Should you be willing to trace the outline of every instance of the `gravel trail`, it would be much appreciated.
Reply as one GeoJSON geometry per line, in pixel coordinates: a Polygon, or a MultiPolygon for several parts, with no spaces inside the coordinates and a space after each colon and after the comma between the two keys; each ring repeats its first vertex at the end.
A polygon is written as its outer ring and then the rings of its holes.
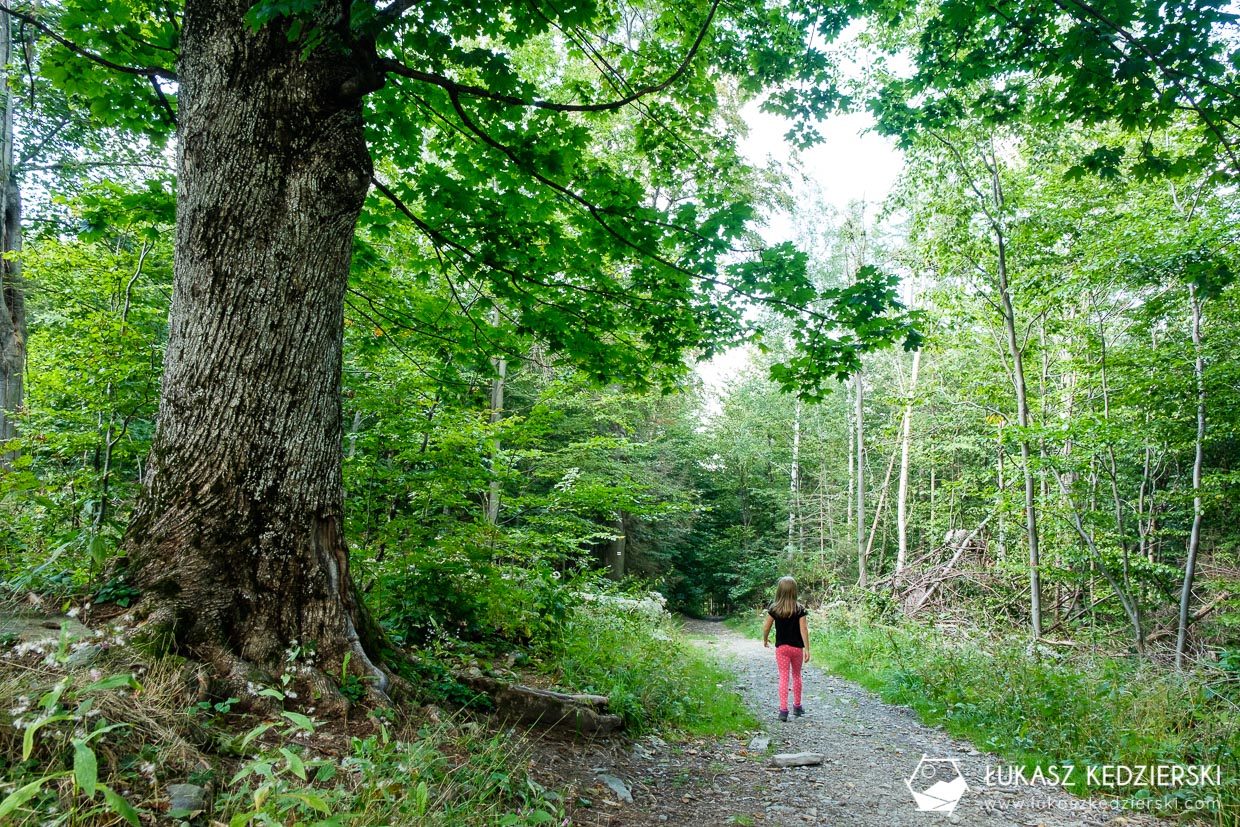
{"type": "Polygon", "coordinates": [[[761,775],[741,774],[726,790],[716,781],[713,786],[727,797],[712,803],[724,806],[703,820],[691,814],[667,818],[667,823],[801,825],[808,823],[910,827],[942,824],[981,825],[1145,825],[1172,824],[1141,813],[1114,810],[1106,800],[1077,798],[1051,785],[1011,783],[1010,764],[918,721],[911,710],[887,704],[865,689],[827,674],[811,663],[803,669],[805,717],[777,722],[777,674],[772,650],[717,623],[688,621],[685,629],[699,645],[715,652],[738,676],[738,690],[767,726],[768,753],[822,753],[825,757],[821,766],[779,769],[760,759],[761,775]],[[913,781],[920,793],[941,780],[947,799],[961,792],[952,813],[921,811],[905,782],[920,770],[925,781],[913,781]],[[969,789],[960,791],[957,768],[969,789]],[[924,756],[932,760],[919,767],[924,756]]]}

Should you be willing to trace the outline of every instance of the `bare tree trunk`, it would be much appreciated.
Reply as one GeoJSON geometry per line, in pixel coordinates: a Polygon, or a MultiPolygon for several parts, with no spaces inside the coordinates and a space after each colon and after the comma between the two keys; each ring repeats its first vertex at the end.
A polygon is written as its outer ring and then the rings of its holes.
{"type": "Polygon", "coordinates": [[[860,368],[854,377],[855,391],[856,453],[856,502],[855,507],[858,574],[858,585],[863,589],[867,587],[867,538],[865,514],[865,455],[864,432],[864,397],[862,372],[860,368]]]}
{"type": "Polygon", "coordinates": [[[906,565],[908,553],[908,513],[911,437],[913,408],[921,356],[921,350],[916,350],[913,355],[910,380],[903,417],[902,428],[900,470],[897,498],[897,520],[898,548],[895,570],[898,575],[906,565]]]}
{"type": "Polygon", "coordinates": [[[799,507],[800,473],[799,461],[800,453],[801,403],[799,399],[795,402],[794,412],[792,452],[790,476],[789,517],[787,549],[790,558],[799,548],[796,533],[799,507]]]}
{"type": "MultiPolygon", "coordinates": [[[[486,497],[486,517],[488,524],[495,526],[498,522],[502,489],[498,475],[499,456],[501,448],[500,439],[493,435],[490,446],[491,457],[490,461],[492,477],[486,497]]],[[[507,360],[502,357],[496,357],[491,360],[496,374],[492,381],[490,404],[490,423],[494,427],[502,418],[507,367],[507,360]]],[[[498,324],[499,312],[497,307],[493,316],[493,324],[498,324]]]]}
{"type": "MultiPolygon", "coordinates": [[[[19,262],[11,256],[21,251],[21,202],[14,169],[13,86],[8,77],[8,68],[12,63],[12,19],[6,14],[0,14],[0,69],[4,79],[4,108],[0,132],[0,230],[3,236],[0,241],[0,301],[3,305],[0,309],[0,468],[17,456],[15,452],[3,450],[3,445],[15,436],[14,416],[21,411],[24,401],[24,378],[26,359],[26,319],[23,288],[19,262]]],[[[9,9],[9,0],[0,0],[0,10],[9,9]]]]}
{"type": "MultiPolygon", "coordinates": [[[[1124,595],[1130,606],[1128,613],[1133,627],[1134,643],[1137,653],[1144,655],[1145,641],[1139,596],[1132,586],[1130,559],[1132,548],[1130,544],[1124,517],[1124,505],[1119,488],[1119,473],[1113,444],[1108,441],[1107,447],[1108,469],[1117,532],[1122,558],[1122,584],[1124,595]]],[[[1100,373],[1104,421],[1110,422],[1109,388],[1107,370],[1106,334],[1104,322],[1100,317],[1099,324],[1100,373]]]]}
{"type": "Polygon", "coordinates": [[[1180,671],[1184,668],[1193,585],[1203,517],[1202,478],[1204,459],[1204,443],[1206,427],[1206,392],[1204,380],[1204,360],[1201,331],[1202,307],[1195,285],[1190,282],[1189,289],[1191,316],[1191,333],[1195,356],[1194,373],[1197,395],[1197,424],[1193,470],[1194,514],[1187,552],[1183,582],[1180,599],[1176,651],[1176,666],[1180,671]]]}
{"type": "Polygon", "coordinates": [[[614,519],[613,527],[615,535],[608,545],[608,552],[607,561],[609,578],[616,581],[622,580],[625,574],[626,566],[626,533],[625,521],[623,512],[617,512],[614,519]]]}
{"type": "Polygon", "coordinates": [[[176,646],[206,660],[239,693],[262,672],[284,668],[287,650],[315,643],[317,671],[304,675],[321,712],[340,712],[347,704],[335,686],[344,664],[380,695],[389,679],[376,665],[380,634],[354,588],[343,532],[341,384],[343,308],[355,226],[373,173],[363,134],[362,96],[382,84],[371,55],[321,48],[303,56],[301,44],[278,21],[254,33],[243,22],[251,0],[190,0],[184,8],[179,81],[178,193],[174,289],[157,427],[140,501],[125,540],[130,576],[141,592],[138,633],[152,643],[176,646]]]}
{"type": "Polygon", "coordinates": [[[848,465],[847,486],[847,492],[845,501],[846,525],[851,529],[855,524],[853,516],[853,506],[855,502],[855,489],[856,483],[855,426],[852,413],[852,383],[847,383],[845,387],[845,397],[846,401],[844,414],[847,425],[847,461],[848,465]]]}
{"type": "MultiPolygon", "coordinates": [[[[1017,338],[1007,261],[1006,235],[1002,224],[996,220],[991,220],[996,243],[998,294],[1009,357],[1012,365],[1012,378],[1017,404],[1018,424],[1022,430],[1020,443],[1025,489],[1025,508],[1031,595],[1031,631],[1035,640],[1041,637],[1042,626],[1039,539],[1037,521],[1037,488],[1032,466],[1032,445],[1027,430],[1031,424],[1022,349],[1017,338]]],[[[996,207],[1002,209],[1003,197],[997,162],[990,166],[992,194],[996,207]]]]}

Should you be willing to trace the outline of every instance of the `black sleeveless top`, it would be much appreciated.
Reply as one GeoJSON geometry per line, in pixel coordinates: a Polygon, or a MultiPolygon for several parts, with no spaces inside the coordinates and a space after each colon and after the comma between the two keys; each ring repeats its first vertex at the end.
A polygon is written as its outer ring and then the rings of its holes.
{"type": "Polygon", "coordinates": [[[776,646],[789,645],[798,648],[805,648],[800,631],[800,618],[807,616],[808,611],[798,604],[797,608],[791,617],[785,618],[774,615],[774,605],[772,604],[767,610],[773,619],[776,635],[776,646]]]}

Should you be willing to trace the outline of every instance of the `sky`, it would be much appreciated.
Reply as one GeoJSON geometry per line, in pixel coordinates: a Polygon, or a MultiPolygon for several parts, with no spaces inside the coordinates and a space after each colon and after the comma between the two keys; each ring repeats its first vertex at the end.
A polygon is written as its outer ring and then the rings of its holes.
{"type": "MultiPolygon", "coordinates": [[[[819,128],[826,140],[796,156],[782,136],[788,130],[788,122],[780,117],[761,112],[757,103],[752,103],[742,111],[751,133],[739,145],[750,163],[761,165],[772,160],[786,167],[795,163],[808,178],[816,184],[826,202],[840,209],[858,199],[877,205],[886,197],[898,177],[903,161],[892,141],[867,130],[874,122],[868,113],[833,116],[819,128]]],[[[696,367],[712,399],[717,399],[724,384],[744,367],[746,357],[743,351],[732,351],[696,367]]],[[[795,215],[781,214],[770,216],[762,234],[768,243],[794,240],[795,215]]]]}

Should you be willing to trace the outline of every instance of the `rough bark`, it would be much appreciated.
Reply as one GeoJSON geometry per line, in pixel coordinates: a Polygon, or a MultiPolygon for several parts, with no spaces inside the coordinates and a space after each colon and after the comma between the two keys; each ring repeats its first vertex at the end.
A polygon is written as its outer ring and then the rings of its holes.
{"type": "Polygon", "coordinates": [[[305,57],[281,24],[250,32],[242,22],[250,0],[191,0],[185,5],[179,80],[179,173],[174,288],[157,427],[141,499],[125,540],[130,577],[141,592],[142,632],[159,645],[172,645],[206,659],[234,685],[285,663],[287,650],[315,644],[320,711],[345,703],[324,676],[338,676],[348,654],[348,667],[381,693],[388,679],[375,665],[377,636],[353,586],[343,534],[341,368],[344,297],[355,225],[371,178],[371,163],[363,137],[361,96],[381,84],[368,56],[322,48],[305,57]]]}

